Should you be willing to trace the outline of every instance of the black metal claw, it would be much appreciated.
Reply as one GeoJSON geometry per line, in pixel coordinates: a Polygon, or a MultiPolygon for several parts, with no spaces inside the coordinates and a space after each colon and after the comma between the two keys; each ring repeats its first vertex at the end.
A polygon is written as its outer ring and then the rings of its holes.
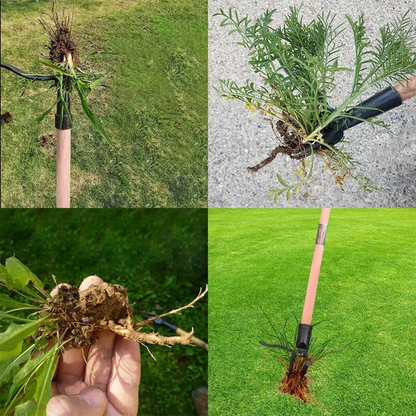
{"type": "Polygon", "coordinates": [[[292,373],[295,360],[298,354],[297,353],[294,349],[291,349],[287,347],[281,345],[275,344],[268,344],[262,341],[259,341],[260,344],[266,347],[271,348],[277,348],[290,352],[291,356],[290,361],[289,368],[287,372],[287,374],[289,377],[292,373]]]}
{"type": "Polygon", "coordinates": [[[9,70],[19,76],[23,77],[23,78],[35,81],[55,81],[57,80],[56,76],[52,75],[41,75],[27,74],[18,68],[7,64],[1,63],[0,65],[1,67],[9,70]]]}
{"type": "Polygon", "coordinates": [[[306,362],[302,368],[301,373],[302,378],[306,373],[312,362],[312,360],[310,357],[306,362]]]}

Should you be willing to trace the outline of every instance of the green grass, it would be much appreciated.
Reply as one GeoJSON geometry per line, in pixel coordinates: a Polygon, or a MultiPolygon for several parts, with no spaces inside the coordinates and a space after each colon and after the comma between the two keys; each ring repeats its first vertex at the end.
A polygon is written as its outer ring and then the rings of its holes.
{"type": "Polygon", "coordinates": [[[314,329],[314,336],[323,341],[334,336],[330,346],[336,351],[313,365],[310,375],[315,382],[310,386],[317,403],[305,404],[278,391],[279,380],[284,374],[284,365],[278,362],[272,352],[258,344],[259,339],[273,343],[268,324],[260,309],[261,305],[278,329],[291,313],[301,316],[320,212],[316,209],[246,209],[220,210],[210,209],[209,214],[209,274],[210,284],[209,319],[210,352],[209,359],[210,415],[317,415],[409,416],[416,414],[416,369],[414,354],[416,303],[416,287],[414,283],[416,264],[416,209],[333,209],[331,214],[314,315],[314,322],[325,321],[314,329]]]}
{"type": "MultiPolygon", "coordinates": [[[[3,265],[6,258],[14,254],[40,278],[53,287],[52,273],[61,282],[79,285],[84,278],[95,273],[108,282],[120,284],[126,287],[136,318],[140,320],[142,311],[156,311],[159,306],[163,312],[189,303],[198,293],[199,287],[205,287],[207,280],[207,210],[15,210],[1,209],[0,214],[0,260],[3,265]]],[[[142,379],[140,389],[139,415],[194,415],[191,393],[194,388],[207,385],[207,352],[199,348],[179,345],[173,347],[149,346],[157,360],[156,363],[142,347],[142,379]]],[[[166,319],[186,331],[194,327],[197,337],[207,341],[207,299],[203,298],[194,308],[166,319]]],[[[159,331],[165,335],[174,335],[167,329],[161,327],[159,331]]]]}
{"type": "MultiPolygon", "coordinates": [[[[111,148],[93,128],[82,110],[78,97],[74,97],[72,105],[74,124],[72,132],[72,207],[206,207],[207,194],[207,2],[202,0],[153,0],[133,1],[105,0],[90,2],[76,0],[73,30],[83,56],[85,47],[117,54],[90,57],[96,68],[109,74],[108,88],[93,92],[88,101],[115,145],[111,148]]],[[[55,207],[55,139],[46,147],[41,147],[39,138],[46,134],[54,134],[53,113],[39,126],[33,120],[54,103],[55,93],[46,85],[34,84],[1,70],[2,113],[8,111],[13,115],[13,122],[2,127],[2,207],[55,207]],[[25,95],[20,99],[21,92],[29,85],[25,95]]],[[[40,51],[44,52],[47,38],[37,21],[41,13],[49,11],[50,3],[44,0],[19,2],[2,0],[1,6],[2,18],[2,61],[36,73],[41,70],[38,60],[40,51]]],[[[66,0],[59,3],[71,7],[72,1],[66,0]]]]}

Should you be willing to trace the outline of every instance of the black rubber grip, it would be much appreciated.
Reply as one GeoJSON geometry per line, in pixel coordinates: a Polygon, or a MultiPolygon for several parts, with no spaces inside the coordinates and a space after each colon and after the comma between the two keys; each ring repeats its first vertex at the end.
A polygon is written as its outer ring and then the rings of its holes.
{"type": "Polygon", "coordinates": [[[308,354],[310,343],[312,331],[312,326],[307,324],[303,324],[301,323],[298,327],[297,339],[296,343],[296,347],[298,351],[299,356],[304,357],[306,357],[308,354]]]}
{"type": "MultiPolygon", "coordinates": [[[[352,111],[352,115],[366,120],[378,116],[383,113],[402,105],[402,100],[400,95],[397,90],[391,87],[388,87],[381,91],[360,104],[359,106],[364,108],[357,108],[352,111]]],[[[363,121],[352,118],[348,118],[342,121],[343,126],[345,130],[359,124],[363,121]]]]}
{"type": "MultiPolygon", "coordinates": [[[[390,86],[359,104],[359,107],[366,107],[364,108],[356,108],[351,110],[350,114],[363,120],[356,119],[351,117],[335,121],[329,124],[323,131],[323,139],[325,143],[332,146],[336,144],[342,140],[344,131],[361,123],[365,120],[378,116],[383,113],[402,105],[402,99],[397,90],[390,86]]],[[[311,145],[307,144],[303,150],[297,154],[291,156],[296,157],[307,155],[311,153],[311,145]]],[[[322,147],[322,143],[316,142],[312,146],[315,151],[322,147]]]]}

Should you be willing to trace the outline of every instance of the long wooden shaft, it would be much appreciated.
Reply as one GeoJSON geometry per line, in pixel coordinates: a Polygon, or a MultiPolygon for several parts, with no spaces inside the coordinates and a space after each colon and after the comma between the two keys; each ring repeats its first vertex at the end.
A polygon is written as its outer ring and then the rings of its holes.
{"type": "Polygon", "coordinates": [[[61,130],[57,129],[57,169],[56,192],[56,200],[57,208],[70,208],[70,170],[71,148],[71,129],[61,130]]]}
{"type": "Polygon", "coordinates": [[[322,208],[321,214],[315,247],[309,279],[308,284],[303,311],[301,322],[303,324],[311,325],[318,283],[324,248],[326,232],[330,213],[330,208],[322,208]]]}

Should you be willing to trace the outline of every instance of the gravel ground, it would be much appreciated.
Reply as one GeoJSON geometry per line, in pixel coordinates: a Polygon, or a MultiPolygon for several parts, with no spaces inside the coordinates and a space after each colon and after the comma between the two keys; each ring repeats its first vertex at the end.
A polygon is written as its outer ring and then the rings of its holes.
{"type": "MultiPolygon", "coordinates": [[[[247,51],[235,42],[239,40],[237,32],[228,36],[229,29],[219,27],[221,18],[213,15],[220,9],[237,8],[241,16],[247,14],[256,18],[268,9],[279,8],[274,20],[276,26],[280,25],[290,6],[301,4],[298,0],[265,1],[233,0],[226,1],[210,0],[209,45],[209,207],[272,207],[276,206],[269,197],[269,189],[277,188],[276,171],[292,182],[294,178],[292,171],[298,168],[298,164],[287,156],[280,155],[270,164],[256,173],[247,173],[246,168],[262,161],[277,144],[269,123],[260,116],[250,113],[242,102],[222,99],[213,87],[219,85],[219,79],[231,79],[242,85],[248,79],[261,83],[248,64],[247,51]]],[[[416,207],[416,97],[405,102],[402,106],[383,115],[382,119],[392,127],[388,130],[367,124],[362,124],[346,132],[348,142],[344,147],[354,158],[362,163],[359,172],[370,178],[380,190],[370,193],[358,190],[354,181],[348,181],[343,191],[335,185],[330,173],[323,170],[322,160],[316,163],[311,181],[302,187],[298,195],[288,201],[280,196],[277,206],[286,207],[317,207],[325,205],[337,207],[416,207]]],[[[343,15],[348,14],[356,19],[362,10],[366,18],[367,34],[370,39],[377,37],[379,28],[410,8],[412,20],[416,23],[416,0],[368,0],[364,2],[344,0],[303,0],[303,15],[306,20],[323,11],[337,12],[336,23],[347,22],[343,15]]],[[[351,66],[354,61],[353,41],[350,29],[342,34],[342,42],[346,44],[340,64],[351,66]]],[[[351,77],[340,78],[339,88],[332,96],[340,98],[330,103],[335,107],[347,96],[351,85],[351,77]]]]}

